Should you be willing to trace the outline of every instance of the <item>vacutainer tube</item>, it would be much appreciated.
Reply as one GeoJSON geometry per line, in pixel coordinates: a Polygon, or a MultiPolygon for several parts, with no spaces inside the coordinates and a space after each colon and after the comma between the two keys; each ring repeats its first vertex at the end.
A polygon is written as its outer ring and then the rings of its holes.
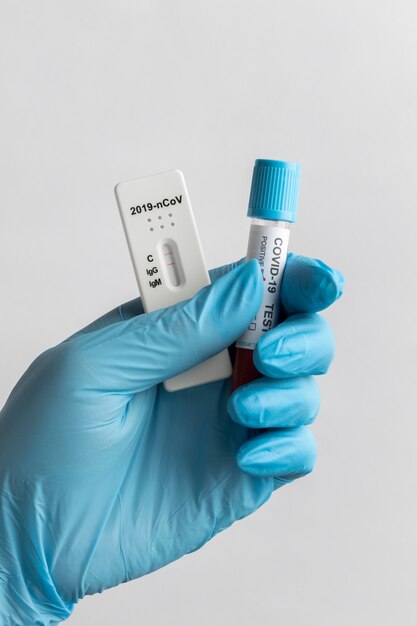
{"type": "Polygon", "coordinates": [[[253,362],[253,352],[260,337],[276,325],[279,317],[280,289],[286,261],[291,223],[296,222],[301,166],[296,163],[262,159],[256,159],[254,168],[247,216],[252,217],[246,260],[257,258],[262,272],[264,291],[262,304],[255,318],[245,332],[236,343],[236,355],[233,373],[233,389],[251,381],[260,376],[253,362]]]}

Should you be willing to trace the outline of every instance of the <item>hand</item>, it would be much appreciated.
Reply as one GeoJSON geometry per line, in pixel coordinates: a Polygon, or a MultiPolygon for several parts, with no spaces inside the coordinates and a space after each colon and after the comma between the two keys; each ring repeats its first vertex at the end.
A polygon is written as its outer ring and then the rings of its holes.
{"type": "Polygon", "coordinates": [[[146,574],[200,547],[217,533],[261,506],[277,486],[310,472],[315,460],[315,443],[307,426],[318,413],[319,395],[312,375],[326,372],[334,352],[333,336],[326,322],[315,313],[339,298],[342,282],[340,274],[320,262],[290,254],[282,286],[282,303],[288,318],[260,340],[254,355],[255,363],[265,377],[243,387],[230,396],[230,379],[173,393],[166,393],[159,382],[178,374],[232,344],[248,326],[260,305],[263,284],[256,260],[211,271],[212,285],[200,290],[193,299],[144,315],[139,299],[121,306],[59,345],[39,355],[16,385],[0,415],[0,622],[5,625],[52,624],[65,619],[80,598],[146,574]]]}

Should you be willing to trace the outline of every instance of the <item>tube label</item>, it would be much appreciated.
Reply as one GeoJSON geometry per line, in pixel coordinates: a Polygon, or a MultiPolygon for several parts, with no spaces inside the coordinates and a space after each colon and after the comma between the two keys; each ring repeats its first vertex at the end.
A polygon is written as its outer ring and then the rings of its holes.
{"type": "Polygon", "coordinates": [[[255,318],[245,332],[236,343],[236,347],[254,350],[257,342],[263,333],[267,332],[277,324],[279,311],[279,293],[287,256],[289,236],[289,229],[272,226],[258,225],[251,225],[246,260],[256,258],[259,263],[263,277],[264,289],[263,299],[259,310],[255,318]]]}

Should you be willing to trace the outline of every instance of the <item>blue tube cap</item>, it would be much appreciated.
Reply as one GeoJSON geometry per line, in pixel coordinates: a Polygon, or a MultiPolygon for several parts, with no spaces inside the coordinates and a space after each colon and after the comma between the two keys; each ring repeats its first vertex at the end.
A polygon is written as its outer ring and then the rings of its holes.
{"type": "Polygon", "coordinates": [[[297,211],[301,169],[298,163],[264,159],[257,159],[254,166],[248,211],[248,216],[254,218],[295,222],[297,217],[297,211]]]}

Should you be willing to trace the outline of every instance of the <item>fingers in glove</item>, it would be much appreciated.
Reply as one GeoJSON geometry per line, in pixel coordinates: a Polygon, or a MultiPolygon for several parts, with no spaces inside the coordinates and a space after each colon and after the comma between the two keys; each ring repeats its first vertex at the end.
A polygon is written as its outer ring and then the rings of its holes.
{"type": "Polygon", "coordinates": [[[295,428],[269,429],[246,442],[238,451],[237,460],[239,467],[245,472],[252,475],[261,477],[268,476],[278,479],[282,478],[286,480],[306,475],[313,470],[317,454],[315,439],[311,431],[305,426],[300,426],[295,428]]]}
{"type": "Polygon", "coordinates": [[[328,370],[335,353],[335,345],[333,333],[327,321],[318,314],[295,314],[264,335],[258,342],[254,352],[254,363],[259,372],[271,378],[282,378],[323,374],[328,370]]]}
{"type": "Polygon", "coordinates": [[[236,422],[250,428],[293,427],[312,423],[319,412],[320,398],[318,386],[314,378],[310,376],[280,379],[281,380],[263,377],[239,388],[230,396],[227,408],[232,419],[236,422]]]}
{"type": "Polygon", "coordinates": [[[288,256],[281,288],[281,301],[286,314],[319,312],[332,304],[342,295],[345,279],[341,273],[319,260],[290,253],[288,256]]]}
{"type": "MultiPolygon", "coordinates": [[[[338,271],[331,268],[321,261],[307,257],[297,255],[289,253],[281,291],[281,297],[283,305],[287,313],[302,312],[315,312],[325,308],[341,295],[344,282],[343,276],[338,271]]],[[[113,309],[78,332],[86,333],[94,331],[124,320],[128,320],[144,312],[140,297],[136,298],[113,309]]],[[[218,279],[244,263],[246,259],[242,258],[240,260],[214,268],[209,271],[211,282],[215,282],[218,279]]]]}

